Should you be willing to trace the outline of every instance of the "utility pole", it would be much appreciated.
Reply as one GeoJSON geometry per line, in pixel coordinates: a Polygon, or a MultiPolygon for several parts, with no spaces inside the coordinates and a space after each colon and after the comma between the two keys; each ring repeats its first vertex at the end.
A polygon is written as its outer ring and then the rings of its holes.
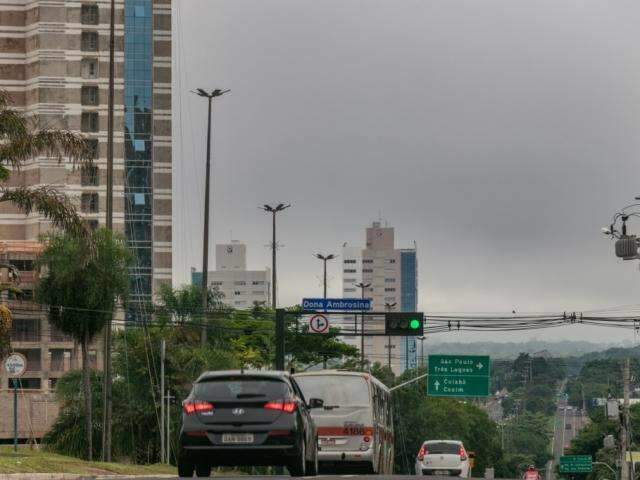
{"type": "Polygon", "coordinates": [[[319,259],[323,261],[323,298],[326,299],[327,297],[327,261],[337,258],[337,256],[333,254],[323,255],[317,252],[314,256],[319,259]]]}
{"type": "MultiPolygon", "coordinates": [[[[364,309],[361,314],[361,369],[364,370],[365,360],[365,343],[364,318],[365,314],[364,309]]],[[[361,298],[364,299],[365,297],[365,289],[370,287],[371,283],[360,282],[354,285],[361,289],[361,298]]]]}
{"type": "Polygon", "coordinates": [[[160,429],[161,451],[161,463],[164,462],[165,456],[165,410],[164,401],[161,399],[165,391],[165,349],[166,347],[164,338],[161,340],[160,357],[160,392],[161,400],[160,429]]]}
{"type": "Polygon", "coordinates": [[[424,341],[426,338],[425,336],[424,336],[417,337],[418,341],[419,339],[421,343],[420,362],[419,368],[423,368],[424,366],[424,341]]]}
{"type": "Polygon", "coordinates": [[[276,309],[275,314],[275,348],[276,352],[275,359],[275,370],[283,371],[285,367],[285,309],[276,309]]]}
{"type": "Polygon", "coordinates": [[[292,205],[281,203],[274,207],[267,204],[264,205],[260,208],[267,212],[272,213],[272,240],[271,244],[272,252],[272,308],[275,312],[277,308],[277,284],[276,261],[277,248],[276,231],[276,214],[290,207],[292,205]]]}
{"type": "Polygon", "coordinates": [[[214,98],[221,96],[230,91],[218,89],[208,92],[203,89],[199,88],[194,93],[208,100],[207,137],[205,183],[204,214],[203,250],[202,285],[202,310],[203,316],[202,320],[201,341],[202,346],[205,346],[207,342],[207,336],[206,315],[208,308],[208,264],[209,242],[209,218],[210,196],[211,144],[212,112],[212,102],[214,98]]]}
{"type": "MultiPolygon", "coordinates": [[[[388,357],[387,362],[389,370],[391,370],[391,356],[392,358],[391,351],[392,349],[391,336],[387,336],[387,349],[388,357]]],[[[397,302],[392,302],[394,303],[385,303],[385,308],[387,312],[391,311],[397,304],[397,302]]]]}
{"type": "MultiPolygon", "coordinates": [[[[113,231],[113,221],[114,151],[114,124],[115,70],[115,0],[111,0],[110,5],[109,65],[108,96],[107,154],[106,191],[106,229],[113,231]]],[[[105,326],[103,345],[103,420],[102,443],[102,461],[111,462],[112,396],[112,364],[111,360],[112,340],[112,319],[114,312],[112,312],[105,326]]]]}
{"type": "Polygon", "coordinates": [[[624,363],[623,372],[623,389],[624,395],[622,415],[621,436],[620,440],[621,450],[621,480],[632,480],[631,471],[632,467],[631,463],[627,463],[626,456],[627,450],[629,449],[628,440],[629,412],[629,398],[630,394],[629,377],[630,363],[629,358],[626,358],[624,363]]]}
{"type": "Polygon", "coordinates": [[[166,395],[166,454],[166,464],[170,464],[170,457],[171,451],[170,444],[171,446],[170,437],[170,408],[171,400],[175,398],[175,397],[171,395],[169,390],[167,390],[166,395]]]}

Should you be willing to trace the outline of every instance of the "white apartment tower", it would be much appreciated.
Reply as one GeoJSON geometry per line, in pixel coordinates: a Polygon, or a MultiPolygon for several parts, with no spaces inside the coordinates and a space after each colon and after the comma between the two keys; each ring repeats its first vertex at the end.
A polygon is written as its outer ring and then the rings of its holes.
{"type": "MultiPolygon", "coordinates": [[[[390,227],[382,227],[380,222],[373,222],[372,226],[366,229],[366,248],[346,246],[342,250],[343,272],[343,297],[348,298],[359,298],[363,292],[355,284],[362,282],[369,285],[363,296],[372,300],[372,310],[376,312],[393,311],[417,311],[417,255],[416,248],[402,249],[395,248],[394,229],[390,227]]],[[[417,366],[416,345],[415,339],[411,337],[372,337],[365,337],[365,356],[371,364],[378,362],[384,365],[389,364],[396,374],[417,366]],[[389,363],[389,350],[391,350],[391,358],[389,363]]],[[[347,337],[346,342],[360,347],[360,337],[347,337]]]]}

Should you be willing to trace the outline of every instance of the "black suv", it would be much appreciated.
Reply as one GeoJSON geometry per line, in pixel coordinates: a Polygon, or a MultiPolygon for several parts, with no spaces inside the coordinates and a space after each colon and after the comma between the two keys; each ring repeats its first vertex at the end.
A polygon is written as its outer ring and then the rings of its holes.
{"type": "Polygon", "coordinates": [[[286,466],[292,476],[316,475],[318,466],[316,429],[308,409],[322,407],[322,401],[318,399],[305,400],[300,388],[289,374],[280,372],[246,371],[204,372],[196,381],[190,394],[183,402],[183,411],[178,458],[178,472],[180,477],[193,477],[194,469],[198,477],[209,477],[212,466],[245,466],[278,465],[286,466]]]}

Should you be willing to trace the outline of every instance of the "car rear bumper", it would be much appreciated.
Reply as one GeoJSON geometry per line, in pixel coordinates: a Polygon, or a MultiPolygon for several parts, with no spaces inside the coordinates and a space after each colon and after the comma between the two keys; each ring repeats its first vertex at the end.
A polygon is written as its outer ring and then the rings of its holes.
{"type": "Polygon", "coordinates": [[[318,458],[319,462],[373,462],[373,450],[370,449],[366,451],[334,451],[320,450],[318,453],[318,458]]]}
{"type": "Polygon", "coordinates": [[[424,468],[420,466],[416,466],[416,475],[433,476],[440,476],[444,475],[460,477],[467,478],[467,473],[464,469],[456,468],[424,468]]]}
{"type": "Polygon", "coordinates": [[[217,466],[236,466],[285,465],[292,459],[299,455],[299,451],[296,446],[284,445],[257,445],[253,446],[183,446],[180,452],[180,460],[191,463],[206,463],[217,466]]]}

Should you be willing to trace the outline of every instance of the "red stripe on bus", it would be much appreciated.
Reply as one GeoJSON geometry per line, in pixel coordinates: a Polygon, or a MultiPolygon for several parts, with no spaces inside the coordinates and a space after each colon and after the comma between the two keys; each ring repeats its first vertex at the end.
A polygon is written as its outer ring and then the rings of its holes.
{"type": "Polygon", "coordinates": [[[318,427],[317,432],[319,436],[373,436],[374,432],[374,427],[365,427],[359,434],[354,434],[352,428],[336,427],[318,427]]]}

